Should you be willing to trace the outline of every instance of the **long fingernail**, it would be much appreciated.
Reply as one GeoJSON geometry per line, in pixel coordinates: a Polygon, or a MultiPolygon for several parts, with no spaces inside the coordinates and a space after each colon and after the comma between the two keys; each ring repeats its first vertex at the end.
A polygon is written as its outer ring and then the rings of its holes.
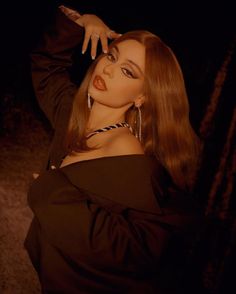
{"type": "Polygon", "coordinates": [[[84,54],[85,52],[85,50],[81,50],[83,51],[80,53],[84,54]]]}
{"type": "Polygon", "coordinates": [[[93,61],[95,58],[95,56],[92,56],[93,61]]]}

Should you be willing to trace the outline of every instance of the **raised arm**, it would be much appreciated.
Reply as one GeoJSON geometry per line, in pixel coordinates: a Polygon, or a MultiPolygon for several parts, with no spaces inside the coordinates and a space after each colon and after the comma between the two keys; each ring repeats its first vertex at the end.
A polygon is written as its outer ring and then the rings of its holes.
{"type": "Polygon", "coordinates": [[[91,56],[95,59],[99,38],[104,52],[107,50],[107,44],[108,38],[117,38],[119,35],[109,29],[99,17],[88,14],[82,15],[76,11],[63,6],[60,6],[56,14],[54,23],[44,34],[38,45],[31,54],[32,68],[32,79],[35,92],[37,98],[40,106],[46,115],[54,129],[60,127],[60,121],[66,122],[68,120],[72,104],[72,101],[78,87],[71,82],[68,70],[72,64],[72,56],[77,46],[83,41],[82,51],[83,53],[87,50],[90,39],[91,41],[91,56]]]}

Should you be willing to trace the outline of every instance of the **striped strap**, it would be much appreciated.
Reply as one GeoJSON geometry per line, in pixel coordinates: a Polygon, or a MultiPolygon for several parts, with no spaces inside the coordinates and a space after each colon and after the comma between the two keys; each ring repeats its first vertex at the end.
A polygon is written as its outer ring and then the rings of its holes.
{"type": "Polygon", "coordinates": [[[96,134],[103,132],[109,131],[109,130],[122,127],[127,127],[129,128],[131,132],[133,132],[132,128],[129,124],[125,122],[120,122],[122,123],[119,123],[112,125],[102,128],[96,130],[86,136],[86,138],[89,138],[96,134]]]}

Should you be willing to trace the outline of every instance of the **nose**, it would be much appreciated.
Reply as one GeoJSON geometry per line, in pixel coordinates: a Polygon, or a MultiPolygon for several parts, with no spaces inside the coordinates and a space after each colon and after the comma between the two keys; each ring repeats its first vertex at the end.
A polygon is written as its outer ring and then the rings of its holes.
{"type": "Polygon", "coordinates": [[[109,77],[113,77],[114,71],[114,69],[113,64],[109,64],[105,65],[103,69],[103,73],[109,76],[109,77]]]}

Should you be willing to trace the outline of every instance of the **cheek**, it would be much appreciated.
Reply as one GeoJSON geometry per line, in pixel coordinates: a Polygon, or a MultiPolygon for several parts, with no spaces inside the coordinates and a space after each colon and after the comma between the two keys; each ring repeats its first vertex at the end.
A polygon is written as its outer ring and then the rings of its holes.
{"type": "Polygon", "coordinates": [[[121,80],[116,82],[114,86],[114,91],[121,97],[122,97],[127,100],[131,101],[141,94],[142,90],[142,83],[138,82],[140,81],[136,81],[126,78],[122,79],[121,80]]]}
{"type": "Polygon", "coordinates": [[[106,98],[104,97],[107,102],[112,106],[118,108],[118,107],[122,107],[128,104],[133,104],[136,97],[140,96],[140,87],[137,87],[137,85],[133,85],[132,83],[116,81],[116,83],[111,85],[109,90],[106,94],[106,98]]]}

